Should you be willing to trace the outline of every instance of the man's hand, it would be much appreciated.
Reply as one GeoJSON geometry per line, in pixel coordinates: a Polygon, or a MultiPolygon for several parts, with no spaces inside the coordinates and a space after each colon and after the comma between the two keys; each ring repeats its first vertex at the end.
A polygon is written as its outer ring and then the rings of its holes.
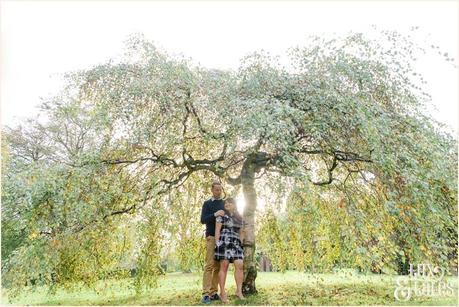
{"type": "Polygon", "coordinates": [[[216,217],[219,216],[223,216],[225,212],[223,211],[225,210],[218,210],[218,211],[214,213],[215,218],[216,217]]]}

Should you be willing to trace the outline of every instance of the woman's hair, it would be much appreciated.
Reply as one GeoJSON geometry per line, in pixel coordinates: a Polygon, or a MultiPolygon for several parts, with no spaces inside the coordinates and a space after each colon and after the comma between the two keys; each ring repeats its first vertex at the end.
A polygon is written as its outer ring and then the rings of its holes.
{"type": "MultiPolygon", "coordinates": [[[[238,223],[242,223],[243,219],[239,212],[238,211],[237,204],[235,199],[231,197],[229,197],[225,199],[225,202],[228,202],[234,204],[235,211],[234,212],[235,219],[238,223]]],[[[225,211],[227,211],[226,208],[225,211]]]]}

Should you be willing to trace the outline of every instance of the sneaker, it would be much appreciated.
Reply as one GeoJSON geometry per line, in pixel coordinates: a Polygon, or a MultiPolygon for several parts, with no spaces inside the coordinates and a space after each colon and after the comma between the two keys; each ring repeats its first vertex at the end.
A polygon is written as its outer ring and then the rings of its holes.
{"type": "Polygon", "coordinates": [[[218,293],[214,293],[216,294],[210,296],[210,300],[220,300],[220,295],[219,297],[218,293]]]}
{"type": "Polygon", "coordinates": [[[211,302],[210,296],[208,295],[204,295],[201,301],[201,303],[206,304],[210,304],[211,302]]]}

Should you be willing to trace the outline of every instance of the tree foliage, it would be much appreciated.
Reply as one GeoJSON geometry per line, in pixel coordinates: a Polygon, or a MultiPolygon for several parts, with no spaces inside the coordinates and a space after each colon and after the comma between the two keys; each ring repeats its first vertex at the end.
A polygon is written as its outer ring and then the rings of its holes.
{"type": "Polygon", "coordinates": [[[383,31],[379,39],[370,39],[359,33],[331,39],[312,37],[309,46],[290,48],[290,66],[282,66],[278,59],[263,51],[246,55],[236,71],[203,68],[186,58],[171,56],[140,35],[132,35],[126,41],[125,53],[119,58],[88,69],[66,73],[65,85],[57,95],[46,100],[40,108],[47,121],[31,120],[15,128],[5,127],[2,134],[2,269],[5,284],[17,290],[29,283],[71,287],[80,281],[93,287],[99,279],[128,276],[133,265],[136,273],[132,285],[138,293],[145,287],[153,286],[164,271],[162,260],[173,247],[181,269],[187,271],[201,267],[203,258],[202,226],[197,219],[212,177],[222,178],[231,195],[243,190],[247,205],[243,214],[248,221],[246,243],[250,253],[245,268],[245,281],[256,276],[247,273],[254,261],[255,237],[259,238],[259,249],[267,251],[278,269],[329,270],[338,265],[388,272],[399,271],[400,263],[425,260],[448,266],[457,259],[457,141],[424,111],[430,96],[424,92],[424,81],[414,68],[417,46],[398,33],[383,31]],[[286,213],[269,210],[254,219],[257,208],[257,193],[288,196],[286,213]]]}

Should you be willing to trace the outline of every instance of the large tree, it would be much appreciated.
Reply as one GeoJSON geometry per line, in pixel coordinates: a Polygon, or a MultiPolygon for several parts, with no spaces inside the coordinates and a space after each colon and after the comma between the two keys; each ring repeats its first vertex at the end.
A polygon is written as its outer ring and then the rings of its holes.
{"type": "MultiPolygon", "coordinates": [[[[34,146],[38,139],[31,134],[27,140],[17,131],[12,130],[7,133],[13,154],[26,155],[29,160],[43,160],[50,166],[66,165],[66,172],[85,180],[79,188],[98,187],[88,193],[88,201],[94,200],[94,211],[72,225],[62,224],[42,231],[45,235],[57,232],[68,235],[82,231],[97,221],[110,221],[115,217],[126,217],[140,210],[158,210],[158,197],[180,188],[198,173],[206,174],[207,178],[217,177],[236,191],[241,187],[245,199],[244,294],[256,293],[255,230],[255,215],[257,208],[257,180],[263,177],[293,178],[299,187],[308,181],[311,186],[336,188],[348,193],[354,189],[379,189],[383,198],[379,209],[392,215],[400,215],[394,204],[403,203],[419,210],[453,210],[440,221],[454,228],[454,202],[457,197],[455,176],[448,170],[456,159],[456,140],[441,132],[439,124],[425,114],[424,105],[429,98],[414,75],[413,64],[414,44],[396,33],[382,32],[384,40],[371,40],[360,34],[326,40],[314,36],[308,46],[290,49],[290,66],[282,66],[278,59],[265,52],[255,52],[243,58],[237,71],[204,68],[187,59],[170,56],[140,35],[133,35],[126,42],[126,51],[120,58],[92,68],[66,74],[67,85],[59,95],[44,103],[41,109],[52,118],[45,124],[38,124],[36,129],[46,141],[34,146]],[[102,195],[105,188],[112,191],[111,180],[116,178],[115,189],[108,198],[102,195]],[[349,186],[350,179],[364,182],[349,186]],[[445,193],[443,198],[437,193],[440,188],[445,193]],[[97,204],[99,197],[105,201],[97,204]]],[[[75,187],[62,182],[57,188],[71,190],[75,187]]],[[[161,220],[152,213],[153,224],[159,227],[161,220]]],[[[148,244],[144,247],[159,250],[159,246],[148,244]]],[[[158,274],[155,270],[147,270],[145,274],[158,274]]],[[[19,196],[7,194],[12,200],[19,196]]],[[[202,186],[203,178],[196,181],[202,186]]]]}

